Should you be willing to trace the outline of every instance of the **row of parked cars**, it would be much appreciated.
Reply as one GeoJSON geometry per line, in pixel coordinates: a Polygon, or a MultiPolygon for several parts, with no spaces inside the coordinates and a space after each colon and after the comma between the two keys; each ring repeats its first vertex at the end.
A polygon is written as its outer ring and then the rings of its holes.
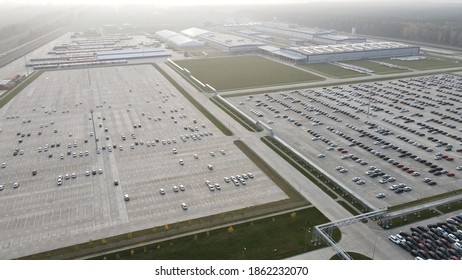
{"type": "Polygon", "coordinates": [[[447,218],[445,222],[440,222],[423,226],[410,227],[408,231],[402,231],[397,234],[391,235],[389,236],[389,240],[396,244],[411,254],[416,259],[420,260],[424,259],[441,260],[462,260],[462,212],[458,215],[454,215],[447,218]]]}

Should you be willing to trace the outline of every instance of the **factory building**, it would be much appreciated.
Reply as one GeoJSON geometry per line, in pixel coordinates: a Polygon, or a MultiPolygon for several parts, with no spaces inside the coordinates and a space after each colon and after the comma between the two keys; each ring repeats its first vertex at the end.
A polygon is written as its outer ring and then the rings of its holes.
{"type": "Polygon", "coordinates": [[[96,53],[97,61],[123,60],[131,59],[154,58],[165,57],[169,57],[172,55],[164,49],[160,48],[147,48],[143,49],[127,49],[123,50],[103,51],[96,53]]]}
{"type": "Polygon", "coordinates": [[[364,43],[366,42],[366,38],[355,36],[347,36],[334,34],[331,34],[327,35],[315,36],[313,41],[319,44],[331,45],[336,44],[347,44],[360,43],[364,43]]]}
{"type": "Polygon", "coordinates": [[[363,43],[336,45],[315,46],[303,47],[281,48],[277,48],[269,46],[260,47],[259,52],[265,55],[278,58],[282,60],[297,64],[343,61],[365,59],[391,57],[418,56],[420,51],[420,47],[394,42],[375,42],[373,43],[363,43]]]}
{"type": "Polygon", "coordinates": [[[183,49],[184,48],[193,48],[202,47],[206,44],[204,42],[188,37],[179,33],[167,30],[163,30],[155,33],[156,39],[157,37],[160,41],[164,42],[169,45],[174,47],[183,49]]]}
{"type": "Polygon", "coordinates": [[[284,23],[267,22],[259,24],[253,25],[252,24],[252,28],[257,31],[263,32],[269,34],[277,35],[289,38],[296,43],[290,45],[302,45],[303,42],[309,42],[319,44],[335,44],[358,43],[366,43],[366,38],[358,36],[354,34],[348,35],[340,35],[334,30],[325,30],[317,28],[309,28],[301,27],[297,25],[284,23]]]}
{"type": "Polygon", "coordinates": [[[193,28],[186,29],[181,31],[180,33],[184,35],[192,38],[196,38],[200,36],[205,35],[212,32],[202,29],[193,27],[193,28]]]}
{"type": "Polygon", "coordinates": [[[228,34],[219,33],[213,32],[215,33],[209,33],[199,36],[200,39],[207,42],[207,44],[218,49],[226,51],[233,54],[254,52],[257,51],[258,47],[266,45],[265,43],[256,40],[245,38],[239,36],[228,34]]]}

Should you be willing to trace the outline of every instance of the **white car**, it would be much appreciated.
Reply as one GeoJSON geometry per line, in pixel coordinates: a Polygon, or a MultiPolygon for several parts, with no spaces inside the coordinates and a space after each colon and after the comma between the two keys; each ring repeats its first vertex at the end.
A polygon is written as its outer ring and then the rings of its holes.
{"type": "Polygon", "coordinates": [[[199,158],[197,154],[195,154],[193,155],[195,159],[198,159],[199,158]]]}
{"type": "Polygon", "coordinates": [[[160,194],[163,195],[165,194],[165,191],[162,187],[159,191],[160,194]]]}
{"type": "Polygon", "coordinates": [[[390,235],[389,238],[389,240],[396,244],[400,244],[401,243],[401,239],[394,235],[390,235]]]}
{"type": "Polygon", "coordinates": [[[124,194],[124,199],[125,201],[129,201],[130,199],[129,195],[128,194],[124,194]]]}
{"type": "Polygon", "coordinates": [[[318,154],[318,158],[324,158],[326,156],[323,154],[318,154]]]}
{"type": "Polygon", "coordinates": [[[184,185],[179,185],[179,188],[181,191],[185,191],[185,189],[184,185]]]}
{"type": "Polygon", "coordinates": [[[180,158],[179,163],[180,165],[184,165],[184,161],[181,159],[180,158]]]}
{"type": "Polygon", "coordinates": [[[2,163],[1,167],[4,168],[6,168],[7,164],[6,163],[2,163]]]}
{"type": "Polygon", "coordinates": [[[178,192],[179,190],[180,189],[176,186],[172,186],[174,187],[172,188],[174,192],[178,192]]]}
{"type": "Polygon", "coordinates": [[[459,242],[460,241],[454,234],[450,233],[449,235],[448,233],[448,238],[452,240],[454,242],[459,242]]]}
{"type": "Polygon", "coordinates": [[[188,208],[187,204],[185,203],[181,203],[181,207],[183,210],[187,210],[188,208]]]}
{"type": "Polygon", "coordinates": [[[207,166],[209,170],[213,170],[213,166],[210,164],[207,166]]]}
{"type": "Polygon", "coordinates": [[[0,185],[0,191],[2,191],[3,190],[5,186],[4,185],[0,185]]]}

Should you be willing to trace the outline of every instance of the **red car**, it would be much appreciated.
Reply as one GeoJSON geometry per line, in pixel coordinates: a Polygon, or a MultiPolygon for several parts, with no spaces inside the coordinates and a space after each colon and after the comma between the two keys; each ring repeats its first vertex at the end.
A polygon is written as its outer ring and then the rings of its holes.
{"type": "Polygon", "coordinates": [[[451,172],[448,172],[447,175],[449,177],[453,177],[455,174],[451,172]]]}

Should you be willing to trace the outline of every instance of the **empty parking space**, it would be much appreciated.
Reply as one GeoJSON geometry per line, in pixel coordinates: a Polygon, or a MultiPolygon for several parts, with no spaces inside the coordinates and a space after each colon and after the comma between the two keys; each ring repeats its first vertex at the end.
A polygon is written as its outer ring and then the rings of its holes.
{"type": "Polygon", "coordinates": [[[0,168],[0,183],[5,187],[0,193],[0,226],[2,250],[0,258],[11,258],[122,233],[244,208],[289,198],[263,172],[234,145],[233,138],[225,136],[193,106],[150,65],[129,66],[45,72],[2,110],[0,117],[2,141],[0,153],[4,167],[0,168]],[[243,177],[237,184],[224,181],[224,177],[243,177]],[[205,184],[207,180],[213,187],[213,191],[205,184]],[[181,203],[186,203],[187,211],[182,208],[181,203]],[[129,200],[123,200],[127,193],[129,200]],[[163,187],[165,194],[159,192],[163,187]]]}

